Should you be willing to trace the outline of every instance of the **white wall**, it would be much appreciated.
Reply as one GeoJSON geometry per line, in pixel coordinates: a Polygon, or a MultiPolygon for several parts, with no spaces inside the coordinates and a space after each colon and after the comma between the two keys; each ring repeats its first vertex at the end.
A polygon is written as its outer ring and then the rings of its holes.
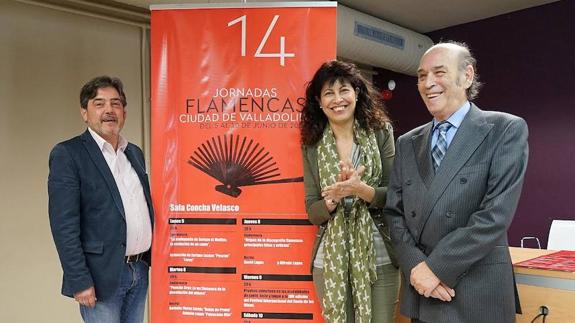
{"type": "Polygon", "coordinates": [[[81,322],[76,302],[59,294],[62,273],[49,228],[47,208],[47,194],[48,154],[54,144],[78,134],[85,129],[79,113],[79,92],[82,85],[93,77],[105,74],[119,77],[124,81],[128,102],[128,118],[123,133],[131,142],[144,147],[144,125],[148,120],[144,112],[147,82],[147,56],[147,51],[145,26],[123,23],[11,0],[0,0],[0,257],[0,322],[12,323],[29,322],[81,322]]]}

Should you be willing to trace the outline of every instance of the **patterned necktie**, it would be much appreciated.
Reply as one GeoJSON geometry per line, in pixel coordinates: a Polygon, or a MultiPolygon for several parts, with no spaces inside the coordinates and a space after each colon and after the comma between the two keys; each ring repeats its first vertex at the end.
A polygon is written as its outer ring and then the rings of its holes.
{"type": "Polygon", "coordinates": [[[452,125],[448,121],[444,121],[436,125],[436,129],[440,132],[439,133],[436,144],[432,149],[432,156],[434,171],[436,172],[441,162],[445,155],[447,149],[447,145],[446,134],[452,125]]]}

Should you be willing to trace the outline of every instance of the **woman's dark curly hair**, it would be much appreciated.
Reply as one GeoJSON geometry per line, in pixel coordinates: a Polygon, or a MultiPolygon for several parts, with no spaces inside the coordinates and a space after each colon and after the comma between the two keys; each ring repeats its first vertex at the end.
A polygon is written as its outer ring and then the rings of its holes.
{"type": "Polygon", "coordinates": [[[372,130],[382,129],[389,119],[379,95],[368,80],[363,77],[358,69],[354,64],[336,60],[332,60],[322,64],[306,87],[306,98],[302,113],[302,118],[300,124],[301,141],[303,145],[309,146],[313,146],[321,139],[325,127],[328,121],[320,106],[319,102],[322,88],[327,81],[331,86],[337,81],[349,81],[355,90],[357,96],[357,100],[354,117],[363,129],[372,130]]]}

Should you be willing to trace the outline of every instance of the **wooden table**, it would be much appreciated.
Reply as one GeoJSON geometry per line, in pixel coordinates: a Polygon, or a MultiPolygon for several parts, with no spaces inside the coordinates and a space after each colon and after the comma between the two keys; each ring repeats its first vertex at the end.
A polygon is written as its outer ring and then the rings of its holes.
{"type": "MultiPolygon", "coordinates": [[[[517,316],[517,323],[530,323],[539,312],[540,305],[549,307],[549,314],[546,319],[546,323],[560,323],[575,322],[575,273],[550,270],[535,269],[519,267],[514,266],[514,268],[523,314],[517,316]]],[[[557,251],[548,250],[510,247],[513,264],[555,252],[557,251]]],[[[534,322],[542,322],[541,317],[534,322]]]]}
{"type": "MultiPolygon", "coordinates": [[[[514,266],[521,305],[522,305],[523,314],[516,317],[518,323],[530,323],[539,312],[540,306],[544,305],[549,308],[549,314],[546,318],[546,323],[575,323],[575,273],[547,270],[533,269],[514,266]]],[[[544,255],[556,252],[551,250],[509,247],[513,264],[534,258],[544,255]]],[[[411,321],[400,315],[398,310],[398,316],[395,321],[397,323],[408,323],[411,321]]],[[[535,322],[542,322],[542,318],[538,318],[535,322]]]]}

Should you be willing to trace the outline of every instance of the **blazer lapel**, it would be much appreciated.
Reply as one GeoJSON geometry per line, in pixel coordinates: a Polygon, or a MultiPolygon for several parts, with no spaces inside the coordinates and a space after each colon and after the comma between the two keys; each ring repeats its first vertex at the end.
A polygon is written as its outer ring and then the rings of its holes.
{"type": "Polygon", "coordinates": [[[478,108],[473,103],[471,109],[466,116],[452,141],[440,166],[432,181],[423,204],[422,212],[425,224],[431,212],[431,211],[451,181],[485,139],[492,128],[494,124],[488,124],[478,108]]]}
{"type": "Polygon", "coordinates": [[[144,161],[138,158],[130,144],[129,143],[124,152],[127,158],[136,172],[139,179],[143,188],[144,193],[150,212],[150,218],[153,219],[151,194],[149,188],[147,177],[145,169],[144,161]]]}
{"type": "Polygon", "coordinates": [[[318,162],[317,149],[318,145],[316,144],[315,146],[306,148],[307,159],[310,161],[310,167],[312,167],[312,171],[311,172],[314,178],[314,180],[319,186],[320,181],[319,176],[319,171],[318,162]]]}
{"type": "Polygon", "coordinates": [[[433,123],[431,122],[424,126],[421,131],[418,135],[415,135],[411,138],[413,145],[418,165],[418,169],[421,177],[426,187],[429,189],[434,176],[434,172],[432,168],[431,160],[430,145],[430,139],[432,128],[433,123]]]}
{"type": "Polygon", "coordinates": [[[81,136],[82,141],[90,157],[102,175],[112,195],[114,201],[121,214],[125,219],[125,214],[121,197],[113,176],[109,167],[100,149],[87,129],[81,136]]]}

